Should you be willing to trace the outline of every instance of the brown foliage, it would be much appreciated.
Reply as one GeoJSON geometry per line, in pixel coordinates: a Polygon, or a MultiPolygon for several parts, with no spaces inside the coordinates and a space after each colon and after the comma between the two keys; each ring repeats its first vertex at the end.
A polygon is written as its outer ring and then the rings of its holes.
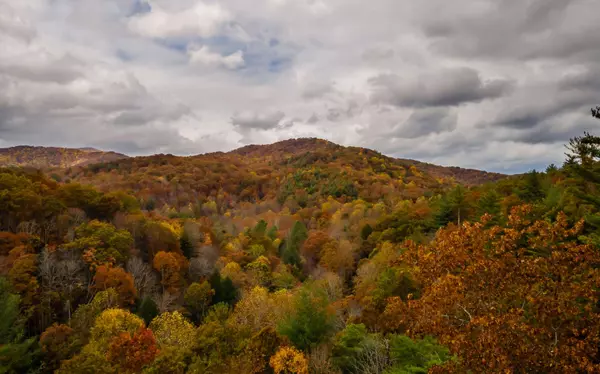
{"type": "Polygon", "coordinates": [[[600,280],[600,253],[594,247],[567,240],[576,236],[582,227],[582,221],[570,228],[563,213],[559,214],[555,222],[542,221],[530,222],[526,217],[532,208],[524,206],[513,208],[507,228],[495,227],[484,229],[485,222],[474,224],[467,223],[458,228],[448,228],[440,231],[431,246],[410,245],[399,261],[416,266],[415,276],[423,286],[421,298],[404,302],[398,298],[391,299],[382,319],[390,330],[406,330],[411,336],[434,335],[460,357],[463,365],[475,372],[512,372],[518,370],[528,372],[599,372],[600,366],[596,363],[600,338],[600,313],[596,305],[600,280]]]}
{"type": "Polygon", "coordinates": [[[134,284],[134,280],[130,273],[121,268],[115,268],[107,266],[99,266],[96,271],[93,281],[94,281],[93,288],[98,291],[102,291],[111,288],[115,289],[119,296],[119,303],[123,306],[133,304],[137,293],[134,284]]]}

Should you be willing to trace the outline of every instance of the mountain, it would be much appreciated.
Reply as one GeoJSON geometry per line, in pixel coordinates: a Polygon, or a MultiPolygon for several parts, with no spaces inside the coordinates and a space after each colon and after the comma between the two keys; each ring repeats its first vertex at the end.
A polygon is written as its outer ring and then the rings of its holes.
{"type": "Polygon", "coordinates": [[[31,167],[39,169],[66,168],[76,166],[82,166],[97,163],[114,161],[129,157],[125,155],[111,151],[106,152],[92,148],[67,148],[51,147],[29,146],[17,146],[8,148],[0,148],[0,166],[10,166],[31,167]]]}
{"type": "Polygon", "coordinates": [[[131,191],[143,200],[159,206],[167,205],[179,209],[203,201],[215,199],[222,200],[221,206],[232,207],[244,202],[252,203],[274,201],[283,204],[294,197],[302,207],[326,200],[329,196],[349,200],[359,198],[365,201],[376,202],[382,199],[411,199],[441,193],[456,183],[479,184],[500,179],[503,175],[459,168],[447,168],[406,160],[391,158],[366,148],[341,146],[325,140],[312,138],[287,140],[267,145],[249,145],[227,153],[219,152],[186,157],[160,154],[151,156],[126,158],[63,170],[63,179],[93,185],[104,191],[119,190],[131,191]]]}
{"type": "Polygon", "coordinates": [[[280,159],[309,152],[343,152],[345,149],[351,152],[361,153],[373,157],[385,158],[388,161],[406,167],[415,166],[420,170],[424,171],[437,178],[452,178],[458,183],[470,186],[493,182],[506,178],[508,175],[497,173],[489,172],[473,169],[467,169],[453,166],[451,167],[440,166],[410,159],[394,158],[381,155],[380,153],[369,149],[358,147],[346,147],[321,139],[311,138],[285,140],[268,145],[248,145],[228,153],[235,154],[247,157],[269,157],[273,159],[280,159]]]}

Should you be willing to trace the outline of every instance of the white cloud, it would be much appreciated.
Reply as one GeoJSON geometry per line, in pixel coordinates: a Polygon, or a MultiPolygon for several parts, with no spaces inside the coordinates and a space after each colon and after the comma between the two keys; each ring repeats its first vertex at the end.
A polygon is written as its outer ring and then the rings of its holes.
{"type": "Polygon", "coordinates": [[[188,53],[190,58],[190,62],[194,64],[200,64],[210,66],[222,66],[231,69],[236,69],[244,66],[244,61],[243,52],[239,50],[229,55],[223,56],[218,53],[212,52],[206,45],[199,48],[195,47],[189,48],[188,53]]]}
{"type": "Polygon", "coordinates": [[[162,9],[158,4],[152,3],[150,12],[141,14],[130,19],[129,26],[133,31],[141,35],[154,38],[202,37],[211,37],[218,34],[224,25],[232,19],[231,14],[222,6],[218,3],[212,4],[206,4],[202,2],[198,2],[193,7],[179,11],[171,12],[162,9]]]}

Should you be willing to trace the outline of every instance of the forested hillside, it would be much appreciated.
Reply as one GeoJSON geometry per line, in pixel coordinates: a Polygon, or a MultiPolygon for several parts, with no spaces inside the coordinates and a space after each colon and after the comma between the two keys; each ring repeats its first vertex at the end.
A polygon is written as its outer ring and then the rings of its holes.
{"type": "Polygon", "coordinates": [[[13,167],[0,169],[0,373],[382,373],[600,373],[600,137],[586,134],[570,140],[564,165],[511,177],[469,170],[454,169],[390,158],[368,149],[339,146],[319,139],[296,139],[265,146],[248,146],[232,152],[185,157],[162,155],[118,159],[86,165],[62,165],[49,176],[42,171],[13,167]]]}
{"type": "Polygon", "coordinates": [[[114,152],[105,152],[92,148],[83,148],[79,149],[75,148],[41,147],[23,146],[18,146],[9,148],[0,148],[0,166],[14,166],[31,167],[41,169],[63,168],[81,165],[87,165],[95,163],[112,161],[128,157],[125,155],[114,152]]]}

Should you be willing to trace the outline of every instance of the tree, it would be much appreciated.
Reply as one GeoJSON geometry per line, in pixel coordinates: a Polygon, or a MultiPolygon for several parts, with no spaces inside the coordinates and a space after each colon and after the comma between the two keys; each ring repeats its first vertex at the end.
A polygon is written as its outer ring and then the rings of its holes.
{"type": "Polygon", "coordinates": [[[270,360],[270,365],[276,374],[308,374],[308,362],[303,353],[291,347],[281,347],[270,360]]]}
{"type": "Polygon", "coordinates": [[[331,240],[322,247],[320,255],[320,265],[327,270],[337,274],[344,278],[351,273],[354,266],[354,255],[351,243],[347,241],[338,242],[334,240],[331,240]]]}
{"type": "Polygon", "coordinates": [[[138,257],[131,257],[127,263],[126,268],[133,278],[135,288],[141,297],[153,294],[157,285],[157,278],[151,266],[138,257]]]}
{"type": "Polygon", "coordinates": [[[60,367],[61,362],[70,358],[77,352],[80,347],[80,345],[76,338],[74,330],[67,325],[59,324],[54,324],[45,330],[40,337],[40,345],[41,347],[46,370],[52,372],[60,367]]]}
{"type": "Polygon", "coordinates": [[[238,297],[238,292],[232,281],[229,277],[223,278],[221,276],[218,272],[214,272],[209,281],[211,287],[215,292],[212,300],[214,304],[222,303],[226,303],[232,306],[237,301],[238,297]]]}
{"type": "Polygon", "coordinates": [[[93,281],[93,289],[98,290],[106,290],[110,288],[114,289],[119,296],[119,302],[121,306],[132,305],[134,302],[137,294],[132,276],[121,268],[113,268],[102,265],[97,268],[93,281]]]}
{"type": "Polygon", "coordinates": [[[328,303],[327,297],[323,291],[319,289],[311,289],[306,286],[300,289],[294,299],[294,310],[279,322],[277,327],[278,333],[286,337],[298,348],[302,350],[307,350],[311,347],[315,346],[324,341],[332,330],[333,326],[333,319],[327,307],[328,303]]]}
{"type": "Polygon", "coordinates": [[[141,372],[142,368],[152,363],[159,352],[156,340],[151,330],[146,328],[141,328],[133,334],[128,332],[124,332],[113,338],[108,349],[107,356],[108,361],[117,367],[120,373],[137,373],[141,372]]]}
{"type": "Polygon", "coordinates": [[[159,313],[157,305],[153,299],[149,296],[145,296],[145,297],[141,299],[137,308],[137,315],[141,317],[148,325],[159,313]]]}
{"type": "Polygon", "coordinates": [[[15,373],[26,372],[35,365],[38,358],[38,353],[37,340],[34,338],[25,339],[25,321],[19,314],[19,305],[21,300],[18,294],[13,293],[10,284],[4,278],[0,278],[0,373],[15,373]]]}
{"type": "Polygon", "coordinates": [[[149,328],[152,330],[161,349],[166,348],[172,348],[191,349],[194,344],[195,333],[194,325],[187,320],[180,312],[166,312],[158,316],[150,323],[149,328]]]}
{"type": "MultiPolygon", "coordinates": [[[[600,191],[600,137],[592,135],[584,132],[584,136],[576,137],[571,139],[567,147],[568,151],[564,169],[570,174],[573,179],[572,191],[582,207],[584,212],[586,223],[584,240],[596,246],[600,246],[600,198],[598,198],[598,191],[600,191]]],[[[593,113],[594,117],[598,119],[598,106],[593,113]]]]}
{"type": "Polygon", "coordinates": [[[130,250],[133,245],[133,239],[130,233],[125,230],[118,230],[111,224],[94,220],[78,226],[75,232],[75,240],[65,245],[65,249],[77,250],[83,252],[83,258],[92,270],[101,265],[112,265],[125,262],[129,256],[130,250]]]}
{"type": "Polygon", "coordinates": [[[308,271],[312,271],[320,259],[320,255],[323,248],[326,244],[333,240],[326,232],[318,230],[320,231],[311,231],[301,247],[301,253],[305,260],[306,261],[305,266],[308,271]]]}
{"type": "Polygon", "coordinates": [[[479,217],[481,217],[486,214],[490,214],[492,218],[489,222],[489,224],[496,224],[500,222],[501,209],[500,202],[500,196],[495,189],[490,189],[481,197],[478,203],[477,209],[477,213],[479,217]]]}
{"type": "Polygon", "coordinates": [[[241,367],[244,373],[255,374],[269,373],[269,359],[275,354],[280,342],[275,330],[272,328],[264,328],[254,335],[251,338],[245,349],[240,361],[242,361],[241,367]]]}
{"type": "Polygon", "coordinates": [[[80,305],[75,312],[72,319],[71,327],[74,329],[82,343],[86,343],[90,334],[90,331],[99,315],[104,311],[117,306],[118,304],[119,297],[117,293],[114,289],[109,289],[105,291],[98,292],[90,303],[80,305]]]}
{"type": "Polygon", "coordinates": [[[91,330],[91,339],[90,343],[94,348],[103,352],[106,352],[112,339],[118,336],[122,333],[126,333],[133,334],[141,328],[144,327],[144,323],[142,319],[126,310],[113,308],[105,310],[97,317],[91,330]]]}
{"type": "Polygon", "coordinates": [[[8,274],[8,278],[15,292],[17,292],[21,297],[21,303],[29,307],[33,305],[38,292],[39,286],[36,275],[37,269],[37,256],[31,252],[30,248],[22,246],[19,246],[10,251],[8,261],[10,268],[8,274]]]}
{"type": "Polygon", "coordinates": [[[542,188],[540,179],[540,175],[535,169],[532,172],[526,173],[520,190],[518,193],[522,200],[528,203],[534,203],[538,202],[544,198],[545,194],[542,188]]]}
{"type": "Polygon", "coordinates": [[[182,285],[183,279],[181,275],[187,268],[187,260],[180,254],[173,252],[167,252],[161,251],[156,254],[153,261],[153,266],[161,275],[161,283],[163,287],[163,292],[166,291],[173,293],[177,291],[182,285]]]}
{"type": "Polygon", "coordinates": [[[432,366],[441,365],[452,359],[448,349],[438,344],[436,340],[430,336],[426,336],[423,340],[413,340],[404,335],[392,335],[390,342],[390,359],[392,367],[387,373],[392,374],[426,373],[432,366]]]}
{"type": "Polygon", "coordinates": [[[367,223],[362,228],[360,234],[362,240],[367,240],[373,231],[373,229],[371,225],[367,223]]]}
{"type": "Polygon", "coordinates": [[[335,338],[332,350],[332,362],[345,373],[352,373],[359,368],[358,361],[368,347],[369,342],[372,338],[370,337],[364,324],[348,324],[335,338]]]}
{"type": "Polygon", "coordinates": [[[195,321],[199,322],[205,313],[212,300],[212,298],[215,292],[207,281],[200,283],[192,283],[185,293],[184,297],[185,303],[192,315],[195,321]]]}
{"type": "Polygon", "coordinates": [[[400,256],[399,263],[419,265],[414,274],[423,289],[419,298],[405,300],[390,298],[384,314],[380,319],[388,331],[407,331],[412,338],[427,335],[435,336],[454,353],[459,354],[465,369],[483,373],[491,367],[499,371],[510,371],[517,367],[526,372],[592,372],[598,369],[597,358],[600,333],[600,313],[597,308],[600,254],[593,246],[579,244],[576,239],[583,226],[583,222],[570,226],[565,215],[561,212],[554,221],[530,221],[531,206],[520,206],[513,209],[506,226],[485,228],[485,222],[472,224],[465,223],[460,231],[450,227],[439,231],[434,241],[428,245],[409,244],[409,248],[400,256]]]}
{"type": "Polygon", "coordinates": [[[299,251],[302,244],[308,237],[307,231],[305,226],[301,221],[296,221],[290,232],[289,236],[285,244],[282,252],[281,257],[284,263],[292,265],[299,266],[301,262],[300,257],[299,251]]]}
{"type": "Polygon", "coordinates": [[[436,222],[438,226],[442,227],[451,222],[455,222],[459,225],[468,218],[471,211],[471,204],[467,198],[467,191],[462,185],[458,185],[448,193],[447,196],[442,197],[436,218],[436,222]]]}

